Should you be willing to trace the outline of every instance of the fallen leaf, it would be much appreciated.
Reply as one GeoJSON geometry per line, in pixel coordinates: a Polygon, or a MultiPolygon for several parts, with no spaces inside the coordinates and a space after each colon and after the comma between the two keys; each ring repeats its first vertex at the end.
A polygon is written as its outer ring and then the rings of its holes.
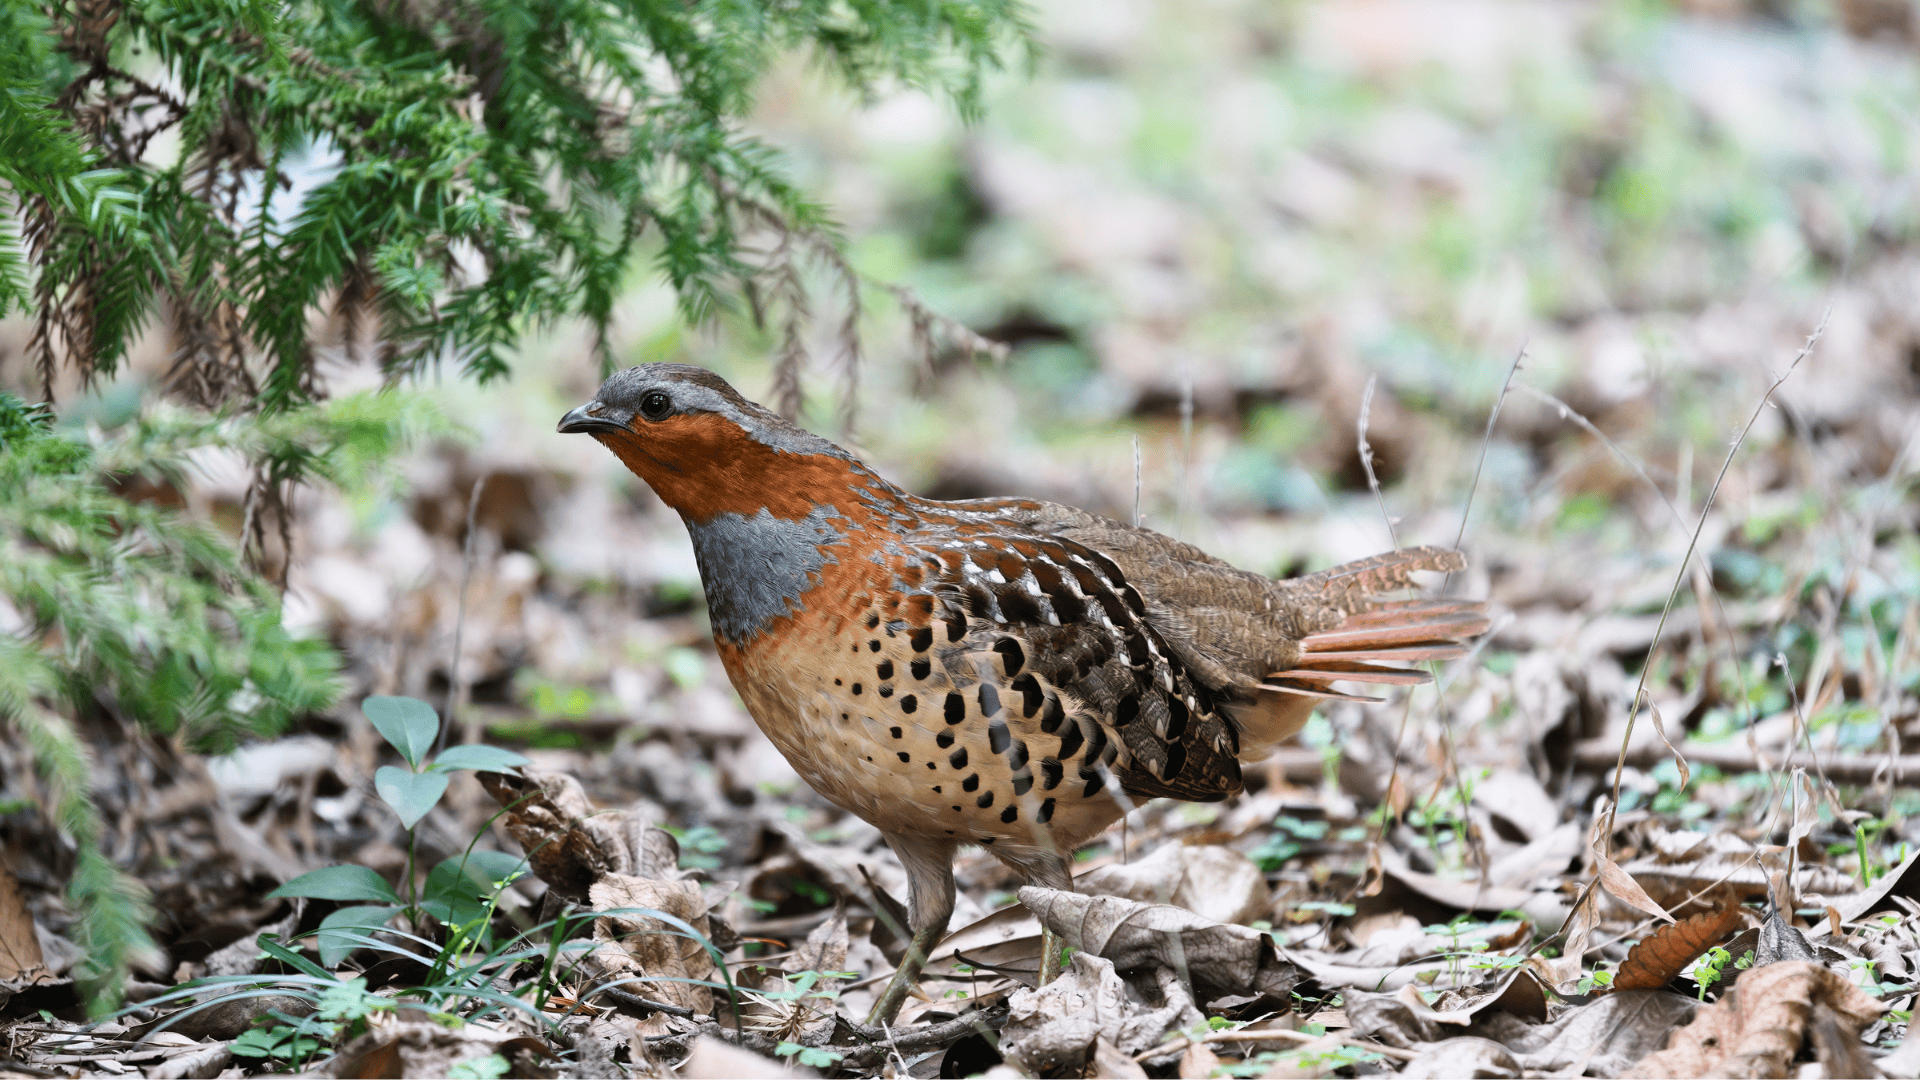
{"type": "Polygon", "coordinates": [[[1737,904],[1727,904],[1716,910],[1698,915],[1659,928],[1632,948],[1614,975],[1613,990],[1658,989],[1680,974],[1685,967],[1709,948],[1720,943],[1739,920],[1741,909],[1737,904]]]}
{"type": "Polygon", "coordinates": [[[1791,1075],[1793,1061],[1811,1041],[1828,1077],[1872,1076],[1858,1033],[1881,1015],[1886,1008],[1836,972],[1812,961],[1782,961],[1742,972],[1732,991],[1697,1015],[1690,1024],[1673,1032],[1668,1048],[1645,1058],[1626,1075],[1632,1077],[1773,1077],[1791,1075]]]}
{"type": "Polygon", "coordinates": [[[1266,994],[1284,998],[1301,979],[1298,969],[1282,957],[1267,934],[1249,927],[1217,922],[1169,905],[1144,904],[1114,897],[1093,897],[1028,885],[1018,892],[1021,902],[1074,949],[1109,959],[1120,970],[1163,968],[1179,973],[1203,1002],[1231,995],[1266,994]]]}
{"type": "Polygon", "coordinates": [[[1023,1065],[1030,1074],[1044,1076],[1079,1075],[1096,1057],[1098,1043],[1106,1043],[1128,1057],[1156,1047],[1167,1033],[1205,1026],[1205,1020],[1178,979],[1167,968],[1156,969],[1156,983],[1164,1003],[1154,1007],[1117,974],[1113,961],[1082,951],[1075,953],[1060,976],[1041,988],[1017,990],[1009,999],[1009,1017],[1000,1034],[1000,1051],[1010,1060],[1023,1065]]]}

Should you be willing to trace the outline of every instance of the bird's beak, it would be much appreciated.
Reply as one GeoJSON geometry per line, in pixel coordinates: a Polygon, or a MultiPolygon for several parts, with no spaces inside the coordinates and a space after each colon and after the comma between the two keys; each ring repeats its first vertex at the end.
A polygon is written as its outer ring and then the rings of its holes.
{"type": "Polygon", "coordinates": [[[615,418],[615,412],[596,400],[574,408],[562,417],[557,427],[558,433],[577,433],[603,430],[612,431],[626,431],[627,427],[615,418]]]}

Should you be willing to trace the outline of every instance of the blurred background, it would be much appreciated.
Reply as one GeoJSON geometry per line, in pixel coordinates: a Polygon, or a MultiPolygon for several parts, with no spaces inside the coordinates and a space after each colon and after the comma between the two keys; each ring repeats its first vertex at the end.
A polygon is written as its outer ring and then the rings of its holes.
{"type": "MultiPolygon", "coordinates": [[[[911,321],[883,287],[862,290],[857,358],[847,351],[848,295],[824,269],[814,284],[806,424],[855,448],[891,480],[931,497],[1027,494],[1130,517],[1265,573],[1309,571],[1399,544],[1462,542],[1474,568],[1451,588],[1493,597],[1500,628],[1448,687],[1447,721],[1484,761],[1571,766],[1574,743],[1618,729],[1693,528],[1719,483],[1651,688],[1670,725],[1701,739],[1729,739],[1800,700],[1828,747],[1886,749],[1916,720],[1920,391],[1919,17],[1908,0],[1503,1],[1499,0],[1041,0],[1035,67],[994,77],[981,119],[965,124],[947,102],[906,90],[858,100],[799,57],[766,77],[751,127],[784,152],[790,176],[833,208],[854,267],[1011,348],[1006,359],[914,347],[911,321]],[[1370,491],[1356,436],[1370,385],[1365,431],[1382,489],[1370,491]],[[1819,342],[1763,409],[1763,396],[1819,327],[1819,342]]],[[[834,821],[752,729],[712,655],[692,552],[678,520],[595,442],[553,433],[559,414],[589,398],[603,376],[586,329],[561,325],[530,337],[507,380],[480,388],[449,373],[408,385],[460,428],[360,487],[303,489],[285,611],[290,627],[334,641],[350,663],[341,726],[363,693],[447,694],[472,510],[472,569],[457,674],[472,703],[463,720],[583,773],[596,791],[641,792],[687,829],[764,798],[834,821]]],[[[619,306],[612,352],[621,365],[669,359],[714,367],[750,397],[769,401],[777,337],[739,310],[691,327],[645,261],[619,306]]],[[[63,390],[64,422],[112,424],[129,417],[171,350],[160,319],[121,384],[63,390]]],[[[187,503],[236,530],[247,477],[239,462],[208,454],[187,503]]],[[[322,327],[322,352],[333,393],[379,385],[349,326],[322,327]]],[[[0,380],[25,393],[37,384],[21,359],[27,324],[0,324],[0,380]]],[[[1360,711],[1336,712],[1308,741],[1361,730],[1360,711]]],[[[1636,772],[1648,798],[1674,785],[1636,772]]]]}

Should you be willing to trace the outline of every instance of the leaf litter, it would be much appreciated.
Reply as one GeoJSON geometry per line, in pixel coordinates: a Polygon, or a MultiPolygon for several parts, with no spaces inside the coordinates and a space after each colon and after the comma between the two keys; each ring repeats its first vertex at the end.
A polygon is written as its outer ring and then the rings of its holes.
{"type": "MultiPolygon", "coordinates": [[[[960,910],[898,1025],[876,1033],[861,1021],[899,956],[904,874],[875,832],[807,792],[738,708],[707,642],[676,521],[570,450],[435,447],[420,456],[411,500],[372,526],[338,493],[312,492],[289,612],[351,657],[352,698],[289,736],[208,760],[101,707],[83,717],[118,855],[150,889],[163,951],[141,964],[125,1015],[89,1023],[79,1003],[86,952],[64,887],[72,869],[11,730],[0,733],[0,1069],[10,1074],[247,1075],[311,1067],[328,1075],[1273,1075],[1920,1075],[1907,1033],[1920,957],[1920,840],[1910,747],[1920,734],[1920,584],[1914,559],[1910,255],[1890,240],[1841,285],[1836,347],[1794,376],[1728,473],[1671,616],[1661,616],[1700,493],[1695,465],[1759,397],[1754,368],[1778,362],[1819,315],[1791,299],[1677,299],[1640,322],[1569,299],[1520,375],[1554,387],[1506,402],[1494,440],[1479,442],[1489,401],[1452,397],[1411,347],[1399,350],[1362,435],[1392,469],[1392,529],[1409,542],[1452,538],[1460,491],[1434,495],[1433,470],[1489,457],[1465,587],[1507,615],[1477,656],[1439,672],[1446,692],[1327,706],[1301,744],[1248,771],[1248,792],[1221,806],[1144,805],[1080,856],[1074,894],[1025,887],[983,852],[962,857],[960,910]],[[526,862],[524,877],[485,886],[487,933],[525,946],[480,981],[526,1008],[467,998],[454,1022],[391,1006],[419,998],[453,932],[440,920],[382,924],[324,969],[333,999],[291,980],[324,958],[324,924],[346,901],[268,895],[317,867],[359,865],[404,892],[471,846],[526,862]],[[457,680],[466,738],[521,747],[534,766],[453,779],[408,835],[377,793],[402,765],[357,706],[367,694],[440,700],[457,680]],[[1668,383],[1619,359],[1634,337],[1675,341],[1668,383]],[[1042,921],[1075,950],[1061,979],[1036,987],[1042,921]],[[473,559],[465,623],[459,624],[466,500],[482,474],[473,559]],[[304,1025],[339,998],[361,1015],[321,1041],[304,1025]],[[1647,723],[1625,730],[1633,685],[1645,677],[1647,723]]],[[[1181,300],[1156,285],[1211,263],[1181,244],[1197,230],[1155,196],[1072,175],[988,130],[969,153],[990,213],[1122,298],[1092,360],[1145,433],[1149,522],[1179,530],[1210,504],[1205,543],[1263,570],[1354,555],[1356,527],[1274,459],[1345,468],[1371,314],[1259,327],[1275,373],[1244,375],[1195,364],[1193,456],[1183,459],[1163,414],[1179,396],[1181,300]],[[1294,446],[1295,408],[1327,420],[1294,446]]],[[[1350,236],[1374,195],[1395,213],[1463,186],[1439,139],[1411,165],[1393,151],[1456,125],[1422,105],[1400,125],[1340,126],[1268,178],[1283,224],[1233,223],[1298,264],[1300,227],[1350,236]]],[[[1040,494],[1125,516],[1128,501],[1049,448],[1015,475],[958,438],[930,466],[945,494],[1040,494]]],[[[945,428],[970,432],[1004,383],[932,372],[945,428]]],[[[1312,4],[1297,32],[1339,37],[1389,69],[1407,48],[1312,4]]],[[[1130,63],[1118,39],[1084,40],[1058,29],[1087,67],[1130,63]]],[[[1618,158],[1625,137],[1605,120],[1571,157],[1618,158]]],[[[1720,45],[1764,54],[1736,25],[1720,45]]],[[[212,478],[195,498],[238,507],[212,478]]],[[[1680,25],[1672,49],[1706,49],[1680,25]]]]}

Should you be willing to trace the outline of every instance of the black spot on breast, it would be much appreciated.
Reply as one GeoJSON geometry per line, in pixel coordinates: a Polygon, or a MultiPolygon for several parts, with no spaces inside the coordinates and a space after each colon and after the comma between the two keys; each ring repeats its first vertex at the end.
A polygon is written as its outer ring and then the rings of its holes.
{"type": "Polygon", "coordinates": [[[977,837],[977,842],[984,846],[992,846],[995,842],[996,838],[992,837],[977,837]]]}
{"type": "Polygon", "coordinates": [[[1022,694],[1022,715],[1027,718],[1032,718],[1044,703],[1045,695],[1037,680],[1030,673],[1020,676],[1010,684],[1010,688],[1022,694]]]}
{"type": "Polygon", "coordinates": [[[1161,771],[1161,780],[1171,780],[1181,772],[1187,760],[1187,752],[1184,744],[1174,743],[1168,745],[1166,758],[1161,771]]]}
{"type": "Polygon", "coordinates": [[[943,790],[941,785],[934,785],[931,790],[935,794],[942,793],[943,790]]]}
{"type": "Polygon", "coordinates": [[[933,770],[937,767],[934,761],[930,760],[926,762],[926,766],[929,770],[933,770]]]}
{"type": "Polygon", "coordinates": [[[1004,823],[1012,823],[1016,821],[1018,816],[1018,810],[1017,806],[1008,806],[1000,816],[1000,820],[1004,823]]]}
{"type": "Polygon", "coordinates": [[[1029,759],[1029,752],[1026,744],[1022,741],[1016,741],[1007,755],[1007,761],[1010,769],[1017,770],[1022,769],[1027,763],[1029,759]]]}
{"type": "Polygon", "coordinates": [[[1060,761],[1050,758],[1044,758],[1040,764],[1040,768],[1042,779],[1042,787],[1047,790],[1052,790],[1060,784],[1064,775],[1064,769],[1060,761]]]}
{"type": "Polygon", "coordinates": [[[916,658],[910,662],[910,675],[917,680],[924,680],[929,677],[931,668],[930,661],[924,658],[916,658]]]}
{"type": "Polygon", "coordinates": [[[963,780],[962,785],[963,790],[969,792],[977,790],[980,785],[980,779],[978,774],[971,774],[963,780]]]}
{"type": "Polygon", "coordinates": [[[1084,736],[1078,722],[1068,722],[1061,734],[1061,741],[1057,757],[1062,761],[1070,760],[1077,755],[1084,741],[1084,736]]]}
{"type": "Polygon", "coordinates": [[[949,757],[949,765],[956,770],[965,768],[969,762],[967,747],[959,747],[949,757]]]}
{"type": "Polygon", "coordinates": [[[898,752],[897,756],[902,763],[911,763],[911,757],[909,753],[905,752],[898,752]]]}
{"type": "Polygon", "coordinates": [[[883,681],[892,680],[894,673],[894,666],[891,660],[882,660],[876,667],[876,673],[878,678],[883,681]]]}
{"type": "Polygon", "coordinates": [[[936,737],[936,744],[942,749],[952,746],[955,740],[954,734],[949,730],[941,730],[936,737]]]}
{"type": "Polygon", "coordinates": [[[1087,746],[1085,757],[1089,762],[1098,759],[1108,745],[1107,736],[1101,725],[1096,723],[1088,725],[1087,746]]]}
{"type": "Polygon", "coordinates": [[[1006,723],[1002,720],[996,719],[990,723],[988,730],[990,751],[998,754],[1006,751],[1011,741],[1011,735],[1006,723]]]}
{"type": "Polygon", "coordinates": [[[907,714],[911,714],[917,711],[918,702],[915,695],[909,694],[901,697],[899,702],[899,706],[902,712],[907,714]]]}
{"type": "Polygon", "coordinates": [[[1053,813],[1055,802],[1054,798],[1047,798],[1042,803],[1035,815],[1035,821],[1044,824],[1049,822],[1053,813]]]}
{"type": "Polygon", "coordinates": [[[890,698],[894,692],[894,688],[890,685],[882,685],[876,688],[877,695],[883,698],[890,698]]]}
{"type": "Polygon", "coordinates": [[[1169,717],[1165,738],[1170,741],[1177,741],[1184,732],[1189,722],[1190,714],[1184,702],[1179,697],[1168,697],[1167,702],[1169,717]]]}
{"type": "Polygon", "coordinates": [[[931,647],[933,635],[930,627],[921,627],[912,631],[909,637],[910,645],[915,652],[925,652],[931,647]]]}
{"type": "Polygon", "coordinates": [[[878,653],[882,647],[882,643],[877,639],[869,641],[869,650],[878,653]]]}
{"type": "Polygon", "coordinates": [[[863,685],[859,683],[854,683],[851,688],[851,693],[857,696],[863,693],[863,685]]]}
{"type": "Polygon", "coordinates": [[[1059,727],[1064,718],[1064,713],[1057,696],[1049,695],[1045,701],[1040,723],[1041,731],[1046,734],[1053,734],[1059,727]]]}
{"type": "Polygon", "coordinates": [[[903,728],[899,726],[894,726],[889,729],[891,737],[895,739],[903,738],[903,728]]]}
{"type": "Polygon", "coordinates": [[[840,678],[834,678],[834,685],[838,686],[843,685],[843,680],[840,678]]]}
{"type": "Polygon", "coordinates": [[[1083,784],[1083,797],[1093,797],[1103,789],[1104,781],[1100,773],[1089,769],[1081,769],[1078,775],[1083,784]]]}
{"type": "Polygon", "coordinates": [[[984,716],[992,717],[998,713],[1001,707],[998,692],[993,684],[984,682],[979,685],[977,697],[980,709],[984,716]]]}
{"type": "Polygon", "coordinates": [[[877,627],[880,620],[878,613],[870,613],[866,616],[865,623],[866,627],[870,629],[877,627]]]}
{"type": "Polygon", "coordinates": [[[962,810],[962,806],[956,804],[949,807],[953,811],[958,812],[962,810]]]}
{"type": "Polygon", "coordinates": [[[1031,790],[1033,783],[1032,774],[1022,773],[1014,776],[1012,782],[1013,795],[1017,797],[1025,796],[1031,790]]]}
{"type": "Polygon", "coordinates": [[[944,706],[944,712],[946,723],[950,725],[957,725],[964,721],[966,714],[965,700],[959,693],[950,693],[946,695],[944,706]]]}
{"type": "Polygon", "coordinates": [[[1121,699],[1115,710],[1113,720],[1113,727],[1122,728],[1134,721],[1138,717],[1140,710],[1140,702],[1137,695],[1129,694],[1121,699]]]}
{"type": "Polygon", "coordinates": [[[949,611],[949,616],[947,620],[946,635],[949,642],[957,642],[965,636],[967,629],[967,620],[963,613],[957,610],[949,611]]]}
{"type": "Polygon", "coordinates": [[[992,650],[1001,655],[1006,676],[1011,677],[1018,675],[1025,662],[1024,652],[1019,642],[1011,637],[1003,637],[996,641],[992,650]]]}
{"type": "Polygon", "coordinates": [[[990,807],[995,801],[995,794],[991,789],[981,794],[976,801],[976,805],[980,808],[984,809],[990,807]]]}

